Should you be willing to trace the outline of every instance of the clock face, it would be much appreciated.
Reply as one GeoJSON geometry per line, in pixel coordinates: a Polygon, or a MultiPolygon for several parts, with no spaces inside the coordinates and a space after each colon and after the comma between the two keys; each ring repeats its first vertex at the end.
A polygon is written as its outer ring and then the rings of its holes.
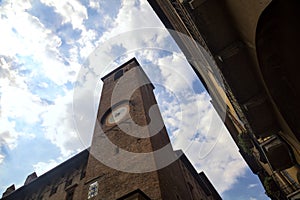
{"type": "Polygon", "coordinates": [[[127,114],[129,111],[129,106],[127,105],[122,105],[120,106],[119,106],[115,108],[111,111],[107,117],[106,122],[109,125],[113,125],[119,122],[123,119],[124,119],[127,114]]]}

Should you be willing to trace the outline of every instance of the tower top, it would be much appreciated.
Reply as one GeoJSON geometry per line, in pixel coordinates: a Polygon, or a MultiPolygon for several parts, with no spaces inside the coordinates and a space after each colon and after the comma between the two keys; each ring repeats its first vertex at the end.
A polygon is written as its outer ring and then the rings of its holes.
{"type": "Polygon", "coordinates": [[[105,79],[121,69],[129,64],[134,63],[137,65],[135,66],[139,66],[139,64],[136,58],[134,57],[132,58],[115,69],[107,74],[101,78],[102,81],[106,80],[105,79]]]}
{"type": "MultiPolygon", "coordinates": [[[[110,72],[101,78],[101,80],[107,84],[110,82],[110,87],[114,87],[116,82],[116,80],[117,80],[125,74],[127,75],[127,78],[129,78],[132,86],[132,83],[139,83],[143,85],[146,84],[151,86],[153,90],[155,88],[151,81],[145,72],[142,68],[139,63],[135,57],[134,57],[129,60],[110,72]],[[111,85],[112,82],[114,82],[115,83],[111,85]]],[[[128,85],[127,83],[124,85],[128,85]]]]}

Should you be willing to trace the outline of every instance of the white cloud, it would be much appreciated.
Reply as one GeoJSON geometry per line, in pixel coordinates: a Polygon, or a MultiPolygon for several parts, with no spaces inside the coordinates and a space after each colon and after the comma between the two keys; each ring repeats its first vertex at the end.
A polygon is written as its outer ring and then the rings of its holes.
{"type": "Polygon", "coordinates": [[[259,186],[257,185],[259,184],[252,184],[248,185],[248,187],[249,189],[255,187],[259,186]]]}
{"type": "Polygon", "coordinates": [[[49,6],[54,7],[56,12],[60,14],[63,18],[63,23],[67,23],[70,22],[74,28],[82,29],[83,25],[82,26],[83,20],[87,19],[87,12],[86,7],[82,5],[79,1],[73,0],[69,1],[65,1],[45,0],[41,0],[41,2],[49,6]]]}
{"type": "MultiPolygon", "coordinates": [[[[197,169],[199,171],[204,171],[217,189],[221,193],[232,188],[233,185],[237,182],[237,178],[245,173],[246,165],[245,163],[239,154],[236,146],[223,124],[210,104],[207,94],[203,93],[195,96],[186,96],[183,106],[181,103],[181,109],[188,109],[188,118],[179,119],[175,113],[172,118],[164,118],[167,127],[171,130],[175,130],[172,134],[173,147],[176,149],[182,149],[197,169]],[[194,130],[195,124],[199,124],[198,129],[194,130]],[[177,129],[179,123],[182,123],[181,129],[177,129]],[[197,104],[199,110],[197,111],[197,104]],[[200,114],[199,118],[196,117],[200,114]]],[[[171,102],[168,106],[162,106],[168,109],[162,109],[163,116],[166,115],[170,115],[169,112],[174,113],[174,107],[171,102]]]]}
{"type": "Polygon", "coordinates": [[[6,7],[2,7],[1,11],[6,17],[1,19],[0,23],[1,23],[2,34],[3,34],[0,40],[2,44],[0,48],[0,54],[8,55],[13,56],[17,53],[23,55],[37,55],[37,57],[43,53],[50,52],[56,49],[60,44],[60,39],[45,28],[43,24],[35,17],[26,12],[26,6],[21,11],[17,12],[8,5],[6,7]]]}
{"type": "MultiPolygon", "coordinates": [[[[31,7],[24,4],[24,8],[22,10],[21,5],[16,8],[9,5],[3,6],[0,12],[7,17],[0,19],[0,23],[2,30],[2,36],[0,39],[1,46],[0,47],[0,55],[5,55],[10,57],[17,62],[22,62],[17,58],[23,57],[30,58],[32,62],[23,63],[26,65],[34,65],[34,69],[32,71],[31,76],[35,76],[43,73],[48,78],[56,83],[56,84],[61,85],[69,81],[75,80],[71,72],[78,71],[79,66],[73,63],[68,67],[65,66],[58,49],[61,44],[61,39],[50,30],[48,29],[35,17],[26,12],[26,7],[31,7]],[[20,10],[16,13],[15,9],[20,10]]],[[[25,78],[31,78],[30,76],[25,78]]]]}
{"type": "MultiPolygon", "coordinates": [[[[22,121],[25,123],[22,128],[26,126],[34,126],[44,120],[47,124],[47,113],[51,113],[52,106],[49,107],[43,102],[38,94],[32,94],[29,88],[29,84],[45,88],[50,92],[53,92],[48,83],[42,82],[36,82],[35,79],[43,77],[61,86],[66,83],[75,81],[76,73],[80,67],[77,59],[75,61],[69,60],[70,66],[65,66],[63,59],[64,55],[61,55],[58,49],[61,44],[61,39],[54,33],[43,25],[38,18],[30,15],[26,10],[32,7],[29,1],[20,1],[20,2],[3,4],[0,9],[3,16],[0,20],[0,24],[2,28],[2,37],[0,39],[1,44],[0,49],[0,55],[4,55],[10,61],[5,61],[4,57],[1,57],[1,75],[0,79],[1,105],[0,131],[1,137],[1,145],[5,144],[11,149],[16,147],[18,136],[23,135],[33,137],[33,133],[22,133],[16,130],[16,121],[22,121]],[[30,71],[25,75],[19,72],[23,70],[30,71]],[[19,66],[12,66],[12,62],[17,63],[19,66]]],[[[71,18],[65,19],[65,22],[71,21],[75,26],[85,18],[83,9],[81,14],[78,10],[82,9],[78,2],[70,2],[65,5],[60,4],[58,10],[65,14],[72,9],[78,9],[71,18]],[[82,20],[77,20],[82,15],[82,20]]],[[[58,124],[49,124],[59,128],[58,125],[64,125],[63,120],[63,116],[57,115],[55,120],[58,124]]],[[[72,131],[74,132],[74,128],[67,124],[65,132],[71,133],[70,138],[75,138],[74,134],[72,136],[72,131]]],[[[68,147],[65,149],[72,149],[73,140],[62,142],[68,147]]],[[[71,108],[72,95],[67,95],[64,103],[68,103],[71,108]]],[[[58,100],[52,99],[47,99],[59,103],[58,108],[62,107],[59,98],[64,98],[59,96],[58,100]]],[[[48,136],[51,141],[61,141],[57,138],[48,136]]],[[[49,0],[47,3],[54,6],[49,0]]],[[[74,144],[77,148],[78,145],[74,144]]]]}
{"type": "Polygon", "coordinates": [[[2,117],[20,118],[24,119],[27,123],[33,124],[39,121],[39,114],[43,112],[45,109],[39,97],[35,95],[33,95],[29,92],[20,88],[7,86],[7,87],[1,89],[2,94],[1,99],[2,117]]]}
{"type": "Polygon", "coordinates": [[[99,1],[95,0],[90,0],[89,3],[89,7],[99,10],[100,9],[100,5],[99,1]]]}
{"type": "Polygon", "coordinates": [[[162,75],[164,77],[165,81],[165,85],[172,89],[173,90],[171,91],[176,93],[187,89],[188,88],[192,88],[192,83],[196,78],[193,71],[190,68],[190,66],[185,59],[181,53],[179,53],[173,52],[173,54],[162,59],[159,59],[157,64],[160,66],[162,75]]]}
{"type": "Polygon", "coordinates": [[[59,164],[60,163],[52,159],[47,162],[39,162],[33,165],[34,170],[37,174],[39,176],[50,170],[59,164]]]}
{"type": "MultiPolygon", "coordinates": [[[[104,33],[104,37],[103,35],[102,40],[103,42],[109,38],[117,36],[118,34],[140,28],[142,26],[143,28],[148,27],[163,27],[162,23],[161,22],[157,16],[153,14],[152,8],[149,6],[148,2],[144,0],[140,1],[140,5],[139,8],[135,6],[136,1],[132,0],[134,1],[122,1],[122,5],[116,18],[114,22],[113,28],[104,33]]],[[[131,38],[133,39],[140,36],[136,35],[131,38]]]]}
{"type": "Polygon", "coordinates": [[[1,59],[0,67],[6,66],[0,70],[4,75],[3,77],[0,77],[0,91],[1,95],[0,100],[0,138],[0,146],[5,145],[10,149],[15,148],[17,144],[17,140],[19,136],[34,137],[31,133],[24,133],[16,130],[16,119],[22,119],[29,124],[33,124],[39,121],[39,114],[45,110],[41,102],[39,97],[28,92],[24,77],[19,76],[17,72],[11,69],[10,63],[7,63],[3,57],[1,59]]]}
{"type": "Polygon", "coordinates": [[[217,190],[221,193],[232,188],[233,185],[237,182],[237,178],[245,173],[246,165],[245,163],[239,154],[236,146],[223,124],[212,107],[207,105],[210,102],[203,98],[199,97],[194,99],[196,102],[187,102],[187,106],[191,111],[191,117],[184,121],[188,121],[184,125],[182,132],[175,133],[175,138],[174,147],[183,149],[198,171],[204,171],[213,183],[217,190]],[[191,125],[198,122],[193,120],[197,114],[193,110],[193,103],[199,104],[204,106],[199,107],[201,113],[198,130],[199,135],[195,135],[195,130],[190,130],[191,125]]]}
{"type": "Polygon", "coordinates": [[[5,156],[0,154],[0,165],[2,163],[5,157],[5,156]]]}
{"type": "Polygon", "coordinates": [[[78,41],[78,42],[80,45],[80,51],[79,49],[80,57],[81,57],[85,59],[89,56],[92,52],[96,48],[94,40],[97,39],[97,32],[94,30],[85,30],[85,28],[81,35],[81,37],[78,41]]]}
{"type": "Polygon", "coordinates": [[[48,106],[47,111],[42,114],[41,113],[42,125],[45,137],[48,139],[59,148],[63,157],[66,157],[77,152],[82,149],[86,148],[81,142],[79,136],[76,131],[76,127],[74,126],[72,104],[72,98],[73,92],[69,92],[67,95],[56,98],[54,105],[48,106]]]}
{"type": "Polygon", "coordinates": [[[251,196],[249,200],[257,200],[257,198],[252,197],[251,196]]]}
{"type": "MultiPolygon", "coordinates": [[[[163,25],[159,19],[154,13],[147,1],[143,0],[139,1],[140,5],[135,7],[137,1],[122,1],[122,5],[116,18],[112,21],[112,25],[109,25],[107,30],[103,34],[97,44],[101,45],[101,43],[109,41],[111,43],[117,44],[121,44],[127,49],[133,50],[135,47],[148,46],[153,46],[153,29],[150,28],[162,28],[160,35],[156,35],[156,37],[166,37],[167,31],[163,31],[163,25]],[[145,31],[138,33],[134,31],[142,28],[145,31]],[[119,41],[120,36],[124,37],[119,41]]],[[[157,33],[157,30],[154,31],[157,33]]]]}
{"type": "Polygon", "coordinates": [[[17,143],[17,138],[22,134],[16,131],[15,130],[15,123],[13,122],[11,122],[6,119],[1,119],[0,123],[0,127],[4,127],[2,128],[0,128],[0,148],[3,144],[4,145],[8,146],[8,148],[12,149],[16,147],[17,143]]]}

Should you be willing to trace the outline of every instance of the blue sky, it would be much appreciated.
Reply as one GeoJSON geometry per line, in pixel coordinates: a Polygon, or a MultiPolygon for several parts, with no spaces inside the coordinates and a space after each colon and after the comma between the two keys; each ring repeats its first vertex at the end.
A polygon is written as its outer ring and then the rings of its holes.
{"type": "Polygon", "coordinates": [[[101,87],[100,77],[106,73],[134,56],[136,57],[156,87],[155,93],[174,148],[183,149],[198,171],[204,171],[220,193],[224,199],[267,199],[257,178],[252,174],[239,154],[236,147],[210,103],[210,98],[199,81],[151,8],[145,0],[129,0],[125,1],[111,0],[94,0],[68,1],[38,0],[8,1],[2,0],[0,4],[0,23],[1,27],[0,50],[0,166],[0,193],[13,183],[18,187],[23,184],[27,175],[35,171],[40,175],[89,146],[101,87]],[[182,110],[186,117],[182,119],[182,110]]]}

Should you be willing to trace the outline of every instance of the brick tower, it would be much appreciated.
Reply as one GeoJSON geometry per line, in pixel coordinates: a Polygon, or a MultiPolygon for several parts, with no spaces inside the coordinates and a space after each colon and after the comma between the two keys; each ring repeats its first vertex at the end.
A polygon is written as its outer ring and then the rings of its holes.
{"type": "MultiPolygon", "coordinates": [[[[135,58],[133,58],[121,66],[111,72],[102,78],[103,86],[91,148],[86,170],[85,185],[82,191],[82,199],[99,199],[103,200],[122,199],[127,199],[128,195],[136,195],[136,199],[193,199],[191,188],[186,182],[187,174],[188,170],[184,171],[180,161],[175,161],[176,155],[172,148],[161,116],[153,92],[154,87],[140,66],[135,58]],[[163,165],[166,163],[172,163],[165,167],[163,165]]],[[[197,183],[192,177],[192,182],[197,183]]]]}

